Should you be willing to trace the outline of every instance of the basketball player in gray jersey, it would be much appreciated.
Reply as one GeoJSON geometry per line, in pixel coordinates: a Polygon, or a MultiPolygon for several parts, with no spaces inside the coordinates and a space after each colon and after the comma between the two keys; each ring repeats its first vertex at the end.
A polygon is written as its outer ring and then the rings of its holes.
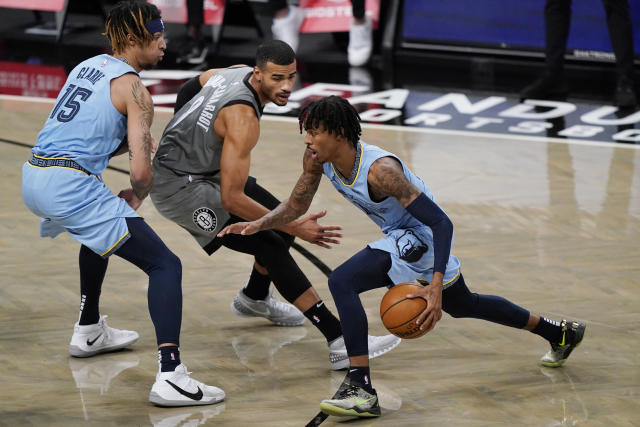
{"type": "MultiPolygon", "coordinates": [[[[326,307],[288,251],[294,236],[326,248],[338,243],[340,226],[323,226],[316,221],[327,213],[319,212],[281,226],[277,231],[269,230],[251,236],[229,235],[218,238],[217,233],[231,223],[257,219],[279,204],[278,200],[249,176],[250,154],[258,141],[263,107],[269,101],[281,106],[286,104],[296,78],[295,52],[285,42],[274,40],[258,46],[255,67],[235,66],[224,69],[211,69],[184,84],[178,95],[175,116],[166,127],[153,162],[154,180],[151,197],[158,211],[190,232],[209,256],[221,246],[255,256],[255,263],[247,284],[234,298],[230,308],[236,315],[264,317],[279,326],[298,326],[307,318],[323,333],[329,345],[331,366],[334,370],[347,368],[349,362],[339,320],[326,307]],[[270,294],[269,287],[272,280],[280,293],[291,305],[279,301],[270,294]]],[[[369,356],[374,357],[385,353],[399,344],[400,340],[391,334],[381,337],[368,336],[369,356]]]]}

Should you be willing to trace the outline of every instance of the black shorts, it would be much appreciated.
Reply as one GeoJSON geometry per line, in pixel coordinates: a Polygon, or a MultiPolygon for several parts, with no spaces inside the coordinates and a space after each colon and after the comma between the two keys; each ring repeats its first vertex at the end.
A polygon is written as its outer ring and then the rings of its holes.
{"type": "MultiPolygon", "coordinates": [[[[281,202],[267,190],[258,184],[256,178],[249,176],[244,189],[245,194],[252,199],[270,210],[275,209],[281,202]]],[[[223,245],[223,239],[214,236],[214,238],[207,244],[203,246],[203,249],[210,255],[223,245]]],[[[230,213],[230,218],[222,225],[221,229],[232,223],[242,222],[246,220],[230,213]]],[[[282,236],[290,245],[293,241],[295,237],[277,230],[273,230],[282,236]]]]}

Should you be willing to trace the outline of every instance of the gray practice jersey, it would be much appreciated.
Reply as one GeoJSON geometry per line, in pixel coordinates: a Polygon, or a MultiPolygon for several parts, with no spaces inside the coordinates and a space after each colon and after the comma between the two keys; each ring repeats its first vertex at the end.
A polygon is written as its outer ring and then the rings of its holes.
{"type": "Polygon", "coordinates": [[[180,176],[191,175],[195,177],[200,176],[219,181],[220,161],[223,141],[214,133],[214,122],[220,110],[225,107],[236,104],[245,104],[253,107],[259,120],[262,112],[258,95],[249,83],[253,67],[237,67],[218,71],[210,78],[197,95],[181,108],[169,122],[162,136],[153,163],[154,171],[166,176],[167,172],[180,176]]]}

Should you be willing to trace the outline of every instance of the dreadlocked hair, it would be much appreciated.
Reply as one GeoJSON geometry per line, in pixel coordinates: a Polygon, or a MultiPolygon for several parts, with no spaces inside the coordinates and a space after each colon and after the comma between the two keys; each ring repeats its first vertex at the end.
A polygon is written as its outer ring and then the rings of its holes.
{"type": "Polygon", "coordinates": [[[128,44],[127,35],[132,34],[139,43],[146,44],[153,40],[153,35],[146,29],[145,24],[150,21],[161,17],[160,12],[156,6],[143,0],[125,0],[119,2],[109,13],[105,26],[105,32],[103,33],[108,39],[114,52],[121,52],[125,50],[128,44]]]}
{"type": "Polygon", "coordinates": [[[329,133],[346,138],[356,148],[361,135],[360,116],[352,105],[346,99],[333,95],[312,102],[305,107],[301,112],[299,116],[300,131],[323,127],[329,133]]]}

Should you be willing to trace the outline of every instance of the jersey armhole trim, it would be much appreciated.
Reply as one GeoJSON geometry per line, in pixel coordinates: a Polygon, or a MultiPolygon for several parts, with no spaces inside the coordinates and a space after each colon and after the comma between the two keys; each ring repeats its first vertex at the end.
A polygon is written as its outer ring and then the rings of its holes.
{"type": "Polygon", "coordinates": [[[221,109],[230,106],[240,104],[246,105],[251,107],[256,115],[257,119],[260,120],[260,117],[261,118],[259,114],[256,110],[255,105],[250,102],[251,101],[243,100],[232,100],[222,106],[221,109]]]}

